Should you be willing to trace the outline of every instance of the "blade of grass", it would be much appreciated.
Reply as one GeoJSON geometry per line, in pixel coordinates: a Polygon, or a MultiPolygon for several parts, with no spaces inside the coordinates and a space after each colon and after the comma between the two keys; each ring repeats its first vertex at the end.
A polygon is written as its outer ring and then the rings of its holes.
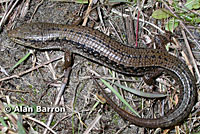
{"type": "Polygon", "coordinates": [[[126,103],[126,101],[114,88],[107,82],[103,79],[101,78],[100,80],[114,93],[128,108],[137,116],[140,117],[140,116],[128,103],[127,101],[126,103]]]}
{"type": "Polygon", "coordinates": [[[31,49],[30,52],[27,54],[16,63],[10,70],[11,71],[13,71],[14,67],[15,68],[29,57],[33,52],[31,49]]]}
{"type": "Polygon", "coordinates": [[[22,119],[21,114],[18,121],[17,119],[18,132],[20,134],[26,134],[25,130],[22,124],[22,119]]]}
{"type": "Polygon", "coordinates": [[[0,117],[0,121],[2,125],[2,126],[7,127],[8,127],[3,117],[0,117]]]}
{"type": "Polygon", "coordinates": [[[152,93],[148,93],[137,90],[132,88],[126,87],[120,84],[111,82],[110,80],[105,80],[107,81],[114,84],[115,85],[129,92],[141,97],[148,98],[152,98],[150,99],[157,98],[163,98],[167,96],[166,94],[152,93]]]}

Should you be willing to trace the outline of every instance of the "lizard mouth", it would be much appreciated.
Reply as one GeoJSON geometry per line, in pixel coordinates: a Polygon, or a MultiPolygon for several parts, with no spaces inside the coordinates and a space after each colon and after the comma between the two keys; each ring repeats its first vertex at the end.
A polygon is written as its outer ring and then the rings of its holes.
{"type": "Polygon", "coordinates": [[[17,37],[18,38],[14,37],[10,37],[10,41],[11,39],[12,41],[25,47],[31,48],[32,49],[47,50],[62,50],[62,47],[59,47],[59,45],[55,47],[54,45],[55,43],[50,41],[49,43],[48,41],[48,44],[49,44],[53,43],[52,47],[50,44],[48,47],[47,43],[47,42],[37,41],[35,40],[25,39],[17,37]]]}
{"type": "MultiPolygon", "coordinates": [[[[31,40],[18,38],[10,37],[11,40],[16,43],[27,47],[32,47],[33,48],[32,44],[33,42],[31,40]]],[[[35,47],[33,47],[37,49],[39,48],[35,47]]]]}

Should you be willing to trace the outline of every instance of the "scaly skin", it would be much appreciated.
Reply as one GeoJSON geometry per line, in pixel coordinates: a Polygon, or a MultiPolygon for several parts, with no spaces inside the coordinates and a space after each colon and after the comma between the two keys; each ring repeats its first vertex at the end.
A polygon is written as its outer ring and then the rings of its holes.
{"type": "Polygon", "coordinates": [[[140,118],[133,115],[120,108],[108,97],[104,91],[102,91],[104,96],[112,108],[119,114],[124,118],[128,120],[132,123],[141,126],[151,128],[159,128],[157,127],[166,128],[171,127],[179,123],[185,119],[190,113],[192,108],[195,103],[197,92],[196,90],[195,79],[184,62],[175,57],[171,55],[167,52],[162,50],[152,49],[143,49],[133,48],[122,44],[110,38],[104,34],[96,30],[87,27],[56,24],[46,23],[32,23],[30,24],[26,24],[8,32],[10,39],[17,43],[31,48],[40,49],[50,49],[69,50],[73,53],[80,55],[93,61],[115,70],[122,73],[130,75],[144,75],[144,72],[152,69],[153,68],[160,68],[165,69],[176,75],[180,82],[179,84],[182,91],[178,103],[174,109],[166,115],[159,118],[154,119],[140,118]]]}

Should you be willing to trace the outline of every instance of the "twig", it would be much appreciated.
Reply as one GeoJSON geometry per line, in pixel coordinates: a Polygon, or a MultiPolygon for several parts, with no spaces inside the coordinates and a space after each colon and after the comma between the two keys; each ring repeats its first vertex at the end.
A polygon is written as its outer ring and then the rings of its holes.
{"type": "Polygon", "coordinates": [[[109,21],[109,22],[111,26],[115,32],[118,37],[118,39],[121,41],[119,42],[123,42],[121,38],[116,29],[110,20],[109,21]]]}
{"type": "Polygon", "coordinates": [[[17,74],[7,77],[0,79],[0,83],[2,81],[4,81],[14,78],[18,78],[23,75],[28,73],[34,70],[44,66],[45,65],[58,60],[62,58],[62,56],[60,56],[54,59],[52,59],[46,62],[35,67],[33,67],[25,71],[18,74],[17,74]]]}
{"type": "Polygon", "coordinates": [[[33,17],[38,9],[42,4],[44,1],[45,0],[41,0],[40,2],[36,7],[31,17],[30,22],[33,18],[33,17]]]}
{"type": "Polygon", "coordinates": [[[88,0],[90,1],[86,12],[82,26],[86,26],[87,21],[88,19],[89,13],[90,13],[93,1],[94,0],[88,0]]]}
{"type": "Polygon", "coordinates": [[[199,83],[200,79],[200,74],[195,60],[192,52],[187,39],[185,33],[183,29],[181,29],[182,35],[183,35],[186,46],[191,60],[192,60],[193,65],[195,69],[196,73],[198,77],[197,83],[199,83]]]}
{"type": "Polygon", "coordinates": [[[140,4],[140,0],[137,0],[138,13],[137,16],[136,31],[136,39],[135,43],[136,43],[135,45],[137,48],[138,44],[138,38],[139,24],[140,11],[141,9],[140,4]]]}
{"type": "MultiPolygon", "coordinates": [[[[56,99],[54,103],[54,107],[58,106],[58,105],[65,90],[65,88],[69,81],[69,77],[72,69],[71,65],[72,63],[71,55],[70,54],[72,53],[68,52],[68,54],[66,51],[65,56],[65,68],[64,75],[64,79],[62,83],[61,87],[56,97],[56,99]]],[[[50,113],[50,114],[49,116],[46,124],[48,125],[46,126],[50,126],[50,125],[54,117],[55,113],[50,113]]],[[[48,130],[46,128],[43,133],[44,134],[46,134],[48,130]]]]}
{"type": "MultiPolygon", "coordinates": [[[[54,80],[58,78],[56,78],[56,73],[54,69],[52,64],[50,62],[49,67],[49,69],[52,74],[54,80]]],[[[47,50],[45,53],[47,60],[50,60],[50,58],[47,52],[47,50]]]]}
{"type": "Polygon", "coordinates": [[[132,18],[129,16],[125,18],[125,26],[124,26],[126,30],[123,31],[126,31],[127,35],[126,37],[128,38],[126,39],[128,43],[125,44],[131,44],[131,45],[135,44],[135,39],[136,41],[135,37],[133,25],[134,25],[133,22],[132,18]]]}
{"type": "Polygon", "coordinates": [[[29,93],[29,91],[16,90],[9,89],[1,88],[0,89],[1,90],[3,90],[11,92],[16,92],[25,93],[29,93]]]}
{"type": "Polygon", "coordinates": [[[72,116],[72,114],[68,115],[63,117],[63,118],[56,122],[52,128],[53,129],[61,122],[65,119],[72,116]]]}
{"type": "Polygon", "coordinates": [[[130,126],[130,123],[126,124],[124,126],[120,127],[120,129],[114,134],[119,134],[123,133],[124,130],[129,126],[130,126]]]}
{"type": "Polygon", "coordinates": [[[99,121],[101,118],[103,116],[98,114],[97,116],[90,124],[83,134],[89,134],[91,131],[93,127],[94,129],[94,125],[95,126],[98,121],[99,123],[99,121]]]}
{"type": "Polygon", "coordinates": [[[37,123],[41,125],[46,127],[46,129],[47,129],[53,133],[54,134],[58,134],[54,131],[48,126],[44,123],[34,118],[24,115],[23,117],[24,117],[37,123]]]}
{"type": "MultiPolygon", "coordinates": [[[[7,10],[4,14],[4,15],[1,20],[0,25],[0,32],[4,23],[4,21],[5,23],[7,19],[10,14],[16,5],[19,1],[20,0],[18,0],[16,1],[15,2],[12,6],[10,10],[9,9],[9,8],[7,10]]],[[[14,0],[10,3],[9,7],[11,5],[12,3],[13,1],[14,3],[14,0]]]]}
{"type": "MultiPolygon", "coordinates": [[[[154,24],[144,20],[140,19],[138,20],[144,23],[148,24],[154,27],[159,30],[162,34],[166,32],[164,31],[160,28],[154,24]]],[[[112,9],[112,12],[119,15],[120,16],[127,17],[131,15],[123,14],[115,9],[112,9]]],[[[137,18],[132,18],[135,20],[137,20],[137,18]]]]}
{"type": "Polygon", "coordinates": [[[138,45],[138,41],[137,43],[138,37],[138,33],[139,29],[138,31],[139,27],[139,21],[140,11],[138,7],[138,10],[137,20],[136,29],[136,48],[138,45]]]}

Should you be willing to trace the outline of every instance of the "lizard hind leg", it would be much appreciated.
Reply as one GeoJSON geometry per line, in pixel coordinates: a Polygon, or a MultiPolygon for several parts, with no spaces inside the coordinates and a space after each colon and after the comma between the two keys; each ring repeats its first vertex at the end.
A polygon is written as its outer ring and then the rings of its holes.
{"type": "Polygon", "coordinates": [[[150,71],[146,72],[144,76],[143,77],[144,82],[148,85],[151,86],[155,87],[153,86],[155,86],[156,78],[157,78],[162,75],[162,74],[164,70],[165,69],[159,68],[155,68],[157,69],[153,69],[150,71]]]}

